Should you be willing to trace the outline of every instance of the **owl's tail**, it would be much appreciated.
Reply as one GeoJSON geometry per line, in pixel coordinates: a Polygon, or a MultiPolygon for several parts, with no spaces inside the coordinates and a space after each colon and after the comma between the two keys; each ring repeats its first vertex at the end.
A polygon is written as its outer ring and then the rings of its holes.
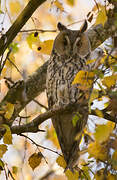
{"type": "Polygon", "coordinates": [[[75,110],[75,112],[66,112],[56,116],[56,117],[52,119],[53,124],[56,131],[63,155],[65,160],[67,164],[67,166],[65,170],[69,169],[72,170],[76,164],[79,157],[79,146],[81,139],[83,130],[87,122],[88,116],[88,111],[82,109],[81,112],[79,112],[75,110]]]}

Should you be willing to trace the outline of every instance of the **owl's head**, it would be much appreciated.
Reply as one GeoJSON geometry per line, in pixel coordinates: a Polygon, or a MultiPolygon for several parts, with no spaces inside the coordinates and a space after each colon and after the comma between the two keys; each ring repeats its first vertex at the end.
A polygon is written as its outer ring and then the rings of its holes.
{"type": "Polygon", "coordinates": [[[88,38],[88,37],[85,32],[87,28],[87,24],[86,20],[80,29],[81,30],[73,30],[67,29],[67,27],[60,23],[58,23],[58,26],[57,26],[60,32],[55,39],[53,49],[57,54],[61,56],[61,55],[70,56],[76,55],[81,57],[82,58],[86,57],[89,53],[90,54],[91,47],[90,46],[90,42],[88,38]]]}

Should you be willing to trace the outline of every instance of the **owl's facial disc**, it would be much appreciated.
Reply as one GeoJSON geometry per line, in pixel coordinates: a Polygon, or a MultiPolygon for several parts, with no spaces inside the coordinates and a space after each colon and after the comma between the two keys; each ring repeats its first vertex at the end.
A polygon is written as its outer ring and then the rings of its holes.
{"type": "Polygon", "coordinates": [[[89,54],[91,49],[89,40],[86,34],[84,33],[80,34],[79,34],[78,38],[77,36],[75,43],[74,41],[73,50],[73,54],[76,54],[82,58],[84,58],[89,54]]]}
{"type": "Polygon", "coordinates": [[[57,53],[59,55],[64,55],[67,56],[65,55],[69,56],[70,55],[70,51],[71,47],[69,36],[68,32],[65,31],[61,31],[63,32],[60,32],[58,36],[56,38],[54,44],[54,49],[57,53]]]}

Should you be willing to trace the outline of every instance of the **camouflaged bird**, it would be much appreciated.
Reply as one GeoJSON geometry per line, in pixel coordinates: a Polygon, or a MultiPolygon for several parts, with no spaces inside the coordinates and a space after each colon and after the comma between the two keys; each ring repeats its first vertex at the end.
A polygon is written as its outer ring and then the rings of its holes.
{"type": "Polygon", "coordinates": [[[86,60],[90,57],[91,47],[90,42],[86,33],[87,26],[87,22],[85,21],[82,27],[78,30],[71,30],[66,27],[62,24],[58,22],[58,27],[59,33],[55,39],[50,59],[49,59],[47,71],[47,83],[46,81],[47,89],[47,93],[48,103],[49,109],[53,109],[57,107],[62,107],[66,105],[73,104],[79,104],[70,110],[55,116],[52,120],[54,127],[56,131],[60,146],[65,160],[67,165],[66,169],[72,170],[76,166],[79,155],[79,145],[82,135],[83,130],[87,122],[88,116],[88,102],[83,91],[79,88],[77,84],[71,85],[76,75],[80,70],[84,70],[89,71],[90,69],[89,65],[86,65],[86,60]],[[75,115],[79,118],[78,119],[75,126],[73,123],[73,119],[75,115]]]}

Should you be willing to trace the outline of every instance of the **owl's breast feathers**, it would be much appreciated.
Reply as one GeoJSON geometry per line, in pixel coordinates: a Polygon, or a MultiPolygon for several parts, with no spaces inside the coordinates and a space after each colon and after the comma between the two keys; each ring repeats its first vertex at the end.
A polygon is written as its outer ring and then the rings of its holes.
{"type": "MultiPolygon", "coordinates": [[[[81,70],[86,70],[90,68],[86,65],[86,59],[80,59],[80,57],[71,57],[67,59],[60,57],[53,56],[50,57],[47,73],[47,88],[48,104],[50,109],[56,107],[62,106],[73,103],[79,103],[83,102],[80,100],[81,96],[83,101],[86,101],[85,97],[80,89],[78,89],[77,85],[72,85],[72,82],[77,73],[81,70]]],[[[67,112],[61,114],[52,119],[53,124],[56,131],[61,148],[68,168],[72,169],[74,167],[77,160],[79,156],[78,152],[79,150],[79,144],[81,139],[82,133],[83,130],[87,122],[88,114],[88,106],[85,106],[80,109],[76,108],[74,110],[67,112]],[[74,116],[77,116],[77,122],[75,126],[72,121],[74,116]]]]}

